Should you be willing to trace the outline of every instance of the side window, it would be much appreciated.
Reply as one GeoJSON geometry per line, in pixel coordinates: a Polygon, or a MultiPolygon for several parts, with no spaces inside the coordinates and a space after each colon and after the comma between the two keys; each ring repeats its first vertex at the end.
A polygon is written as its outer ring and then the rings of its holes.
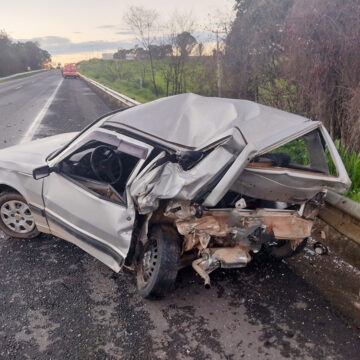
{"type": "Polygon", "coordinates": [[[319,130],[315,130],[278,148],[268,153],[258,156],[250,163],[250,167],[256,167],[260,166],[265,167],[280,167],[298,170],[316,172],[329,175],[329,163],[332,161],[326,149],[325,142],[319,130]]]}
{"type": "Polygon", "coordinates": [[[90,140],[81,146],[59,164],[61,172],[92,191],[102,196],[121,203],[126,203],[126,185],[130,176],[140,160],[146,158],[147,154],[147,149],[138,146],[126,141],[118,139],[116,145],[114,141],[110,143],[97,140],[90,140]]]}

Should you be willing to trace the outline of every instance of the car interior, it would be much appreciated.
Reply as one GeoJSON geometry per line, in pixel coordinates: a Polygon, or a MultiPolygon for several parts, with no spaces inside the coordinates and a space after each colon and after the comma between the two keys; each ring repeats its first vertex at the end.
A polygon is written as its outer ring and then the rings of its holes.
{"type": "Polygon", "coordinates": [[[60,172],[64,174],[79,183],[83,186],[99,195],[120,203],[126,204],[126,184],[132,172],[140,159],[137,157],[118,150],[115,146],[103,143],[99,141],[90,141],[61,162],[60,165],[60,172]]]}
{"type": "Polygon", "coordinates": [[[326,144],[319,130],[315,130],[276,149],[268,153],[263,154],[255,158],[248,164],[247,168],[264,168],[269,169],[274,168],[284,168],[296,171],[318,173],[330,176],[329,165],[332,161],[330,155],[326,149],[326,144]]]}

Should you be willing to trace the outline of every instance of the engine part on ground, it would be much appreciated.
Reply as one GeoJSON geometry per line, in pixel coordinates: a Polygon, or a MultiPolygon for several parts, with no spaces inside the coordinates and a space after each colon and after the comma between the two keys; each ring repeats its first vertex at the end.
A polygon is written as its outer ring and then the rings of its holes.
{"type": "Polygon", "coordinates": [[[204,260],[203,258],[200,258],[193,261],[192,264],[193,269],[204,279],[204,286],[209,289],[211,287],[210,278],[208,274],[200,265],[203,264],[204,260]]]}
{"type": "Polygon", "coordinates": [[[204,280],[205,287],[210,288],[210,279],[209,274],[216,269],[220,267],[228,269],[245,267],[247,263],[251,261],[251,257],[248,251],[241,247],[227,248],[209,248],[205,249],[202,253],[202,257],[193,261],[192,265],[194,269],[204,280]]]}

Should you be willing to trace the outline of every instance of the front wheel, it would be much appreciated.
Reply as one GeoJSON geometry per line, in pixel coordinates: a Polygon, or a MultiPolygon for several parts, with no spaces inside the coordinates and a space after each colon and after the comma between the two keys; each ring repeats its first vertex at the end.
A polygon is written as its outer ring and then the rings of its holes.
{"type": "Polygon", "coordinates": [[[0,229],[6,234],[12,237],[17,238],[26,239],[33,238],[39,235],[39,232],[36,227],[35,221],[32,215],[29,207],[25,199],[20,194],[8,192],[0,195],[0,229]]]}
{"type": "Polygon", "coordinates": [[[176,279],[179,267],[180,249],[179,238],[177,233],[172,227],[161,225],[157,225],[152,227],[149,233],[147,242],[143,245],[141,243],[136,265],[137,273],[137,287],[139,292],[142,297],[150,299],[158,298],[163,296],[170,291],[174,284],[176,279]]]}

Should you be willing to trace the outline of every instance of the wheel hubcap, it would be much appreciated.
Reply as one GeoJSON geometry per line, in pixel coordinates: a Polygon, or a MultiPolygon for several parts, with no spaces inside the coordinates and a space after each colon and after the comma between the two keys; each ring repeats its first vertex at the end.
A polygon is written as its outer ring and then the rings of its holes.
{"type": "Polygon", "coordinates": [[[32,231],[35,227],[35,223],[32,215],[28,205],[21,201],[15,200],[11,200],[6,202],[1,206],[0,211],[0,215],[3,222],[9,229],[15,232],[20,233],[27,233],[32,231]]]}
{"type": "Polygon", "coordinates": [[[143,257],[142,263],[144,280],[147,281],[150,279],[154,272],[158,257],[158,250],[156,242],[152,242],[149,246],[145,251],[143,257]]]}

